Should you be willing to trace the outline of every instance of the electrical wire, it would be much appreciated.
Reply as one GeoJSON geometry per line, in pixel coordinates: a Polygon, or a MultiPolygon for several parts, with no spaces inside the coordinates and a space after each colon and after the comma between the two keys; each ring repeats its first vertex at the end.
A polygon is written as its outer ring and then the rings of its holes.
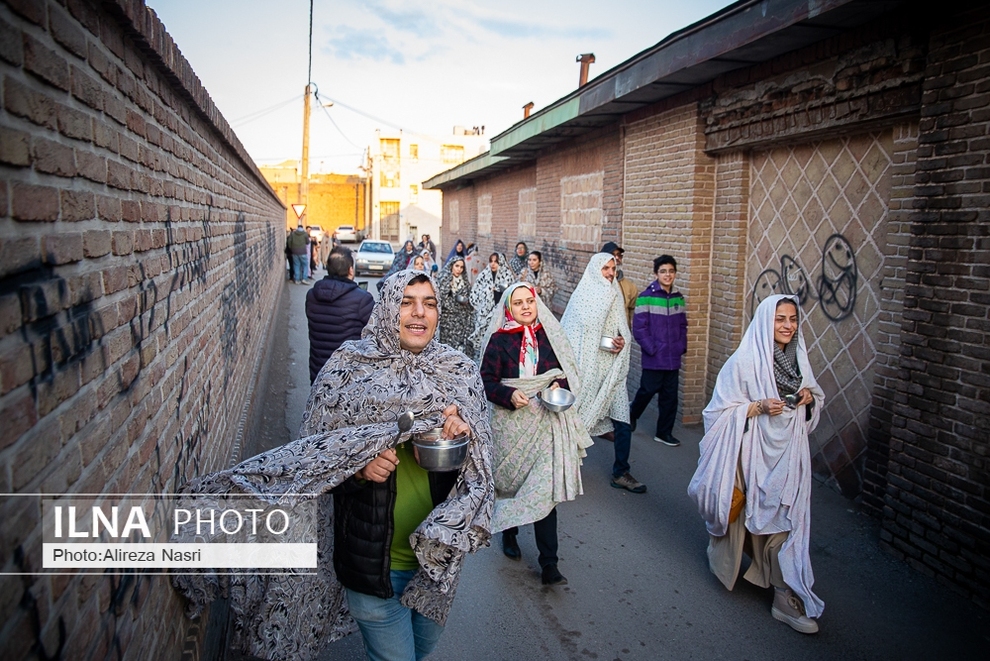
{"type": "Polygon", "coordinates": [[[296,96],[272,106],[248,114],[236,119],[230,121],[231,127],[243,126],[293,103],[297,102],[304,95],[296,95],[296,96]]]}

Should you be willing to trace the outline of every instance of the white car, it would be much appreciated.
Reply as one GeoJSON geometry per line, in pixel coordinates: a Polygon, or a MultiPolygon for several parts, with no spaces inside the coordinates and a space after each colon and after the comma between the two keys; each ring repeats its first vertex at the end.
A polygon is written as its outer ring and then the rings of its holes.
{"type": "Polygon", "coordinates": [[[360,234],[353,225],[341,225],[336,229],[337,239],[344,244],[345,242],[356,243],[361,240],[360,234]]]}
{"type": "Polygon", "coordinates": [[[316,239],[318,242],[322,242],[325,236],[325,232],[322,227],[313,225],[314,226],[308,226],[307,229],[311,237],[316,239]]]}
{"type": "Polygon", "coordinates": [[[389,242],[376,240],[364,240],[354,255],[355,261],[355,274],[383,275],[391,267],[394,257],[393,248],[389,242]]]}

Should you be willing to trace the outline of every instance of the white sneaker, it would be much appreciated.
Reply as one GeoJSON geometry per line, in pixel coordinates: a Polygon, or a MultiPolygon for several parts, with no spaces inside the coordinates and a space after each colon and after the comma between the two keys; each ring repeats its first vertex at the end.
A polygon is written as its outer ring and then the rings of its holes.
{"type": "Polygon", "coordinates": [[[806,616],[801,599],[789,588],[782,590],[775,588],[774,600],[771,612],[774,619],[785,623],[798,632],[806,634],[813,634],[819,632],[817,621],[806,616]]]}

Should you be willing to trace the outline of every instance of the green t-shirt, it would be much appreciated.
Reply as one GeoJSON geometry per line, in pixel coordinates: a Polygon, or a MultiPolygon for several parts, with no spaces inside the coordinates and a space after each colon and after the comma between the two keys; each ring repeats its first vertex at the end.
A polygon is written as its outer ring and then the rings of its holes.
{"type": "Polygon", "coordinates": [[[411,441],[396,446],[396,451],[399,462],[395,472],[397,496],[393,514],[393,536],[390,549],[391,563],[390,570],[414,570],[420,566],[409,544],[409,537],[412,533],[434,508],[430,489],[428,473],[415,462],[411,441]]]}

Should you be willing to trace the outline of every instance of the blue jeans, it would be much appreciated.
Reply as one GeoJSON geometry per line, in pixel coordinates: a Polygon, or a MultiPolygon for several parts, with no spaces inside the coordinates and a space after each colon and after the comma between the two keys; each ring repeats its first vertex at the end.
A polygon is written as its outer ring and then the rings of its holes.
{"type": "Polygon", "coordinates": [[[292,254],[293,272],[293,279],[297,282],[301,282],[308,277],[309,267],[309,256],[305,254],[301,255],[292,254]]]}
{"type": "Polygon", "coordinates": [[[415,570],[397,571],[392,570],[390,575],[394,596],[388,600],[346,589],[350,613],[357,623],[361,631],[367,656],[372,661],[412,661],[422,659],[434,649],[443,630],[443,626],[423,615],[400,604],[399,600],[406,586],[415,574],[415,570]]]}
{"type": "Polygon", "coordinates": [[[631,425],[627,423],[612,419],[614,430],[614,452],[615,458],[613,466],[613,477],[619,477],[629,471],[630,467],[628,462],[630,453],[631,441],[631,425]]]}

